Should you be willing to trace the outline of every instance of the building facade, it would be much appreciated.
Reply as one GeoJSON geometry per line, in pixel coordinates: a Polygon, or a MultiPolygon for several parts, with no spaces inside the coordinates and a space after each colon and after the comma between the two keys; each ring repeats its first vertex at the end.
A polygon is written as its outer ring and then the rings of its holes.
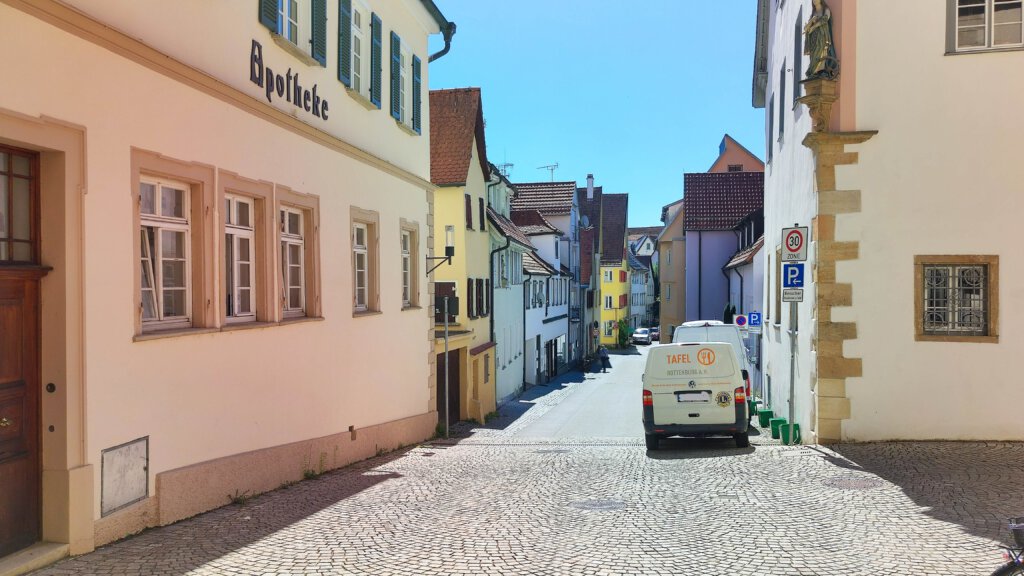
{"type": "Polygon", "coordinates": [[[0,461],[0,522],[4,522],[0,556],[42,540],[77,554],[151,526],[167,524],[229,502],[224,494],[261,492],[324,470],[430,437],[436,422],[431,367],[432,327],[426,306],[430,292],[423,266],[432,238],[426,93],[428,36],[449,27],[432,2],[360,3],[358,27],[346,0],[299,2],[311,10],[282,16],[271,3],[177,4],[40,0],[0,4],[0,50],[13,56],[0,64],[4,77],[18,78],[18,90],[0,90],[0,175],[14,203],[0,202],[0,267],[0,359],[0,373],[0,417],[6,424],[0,438],[25,456],[0,461]],[[353,35],[377,40],[357,72],[353,65],[353,35]],[[373,66],[387,54],[398,56],[394,68],[373,66]],[[396,363],[395,349],[408,357],[396,363]]]}
{"type": "Polygon", "coordinates": [[[491,246],[491,284],[494,304],[491,316],[491,327],[492,339],[495,343],[496,387],[496,397],[498,406],[516,397],[524,389],[525,343],[525,333],[523,257],[534,249],[529,239],[510,219],[510,204],[515,191],[510,182],[492,165],[490,183],[488,187],[488,218],[490,222],[491,246]]]}
{"type": "Polygon", "coordinates": [[[626,224],[628,220],[628,194],[601,194],[601,250],[600,265],[601,277],[600,332],[600,344],[613,347],[618,346],[624,321],[627,333],[623,338],[628,337],[630,312],[629,301],[630,288],[626,224]]]}
{"type": "Polygon", "coordinates": [[[683,201],[682,199],[663,207],[661,216],[664,226],[657,239],[659,259],[658,267],[659,297],[659,322],[663,342],[670,342],[675,328],[686,321],[686,299],[685,238],[683,201]]]}
{"type": "Polygon", "coordinates": [[[488,184],[491,178],[490,164],[487,160],[481,94],[478,87],[430,91],[431,117],[431,181],[438,187],[434,194],[434,227],[442,238],[451,230],[455,253],[450,263],[439,267],[434,272],[435,296],[455,296],[459,303],[457,313],[448,315],[447,344],[443,328],[444,313],[438,308],[435,318],[435,352],[440,363],[436,374],[438,389],[437,408],[442,417],[448,405],[449,421],[472,420],[483,423],[486,416],[496,409],[495,344],[491,337],[491,238],[487,215],[488,184]],[[447,361],[447,386],[442,385],[447,361]],[[443,392],[448,389],[446,404],[443,392]]]}
{"type": "Polygon", "coordinates": [[[759,3],[754,78],[754,104],[764,107],[767,147],[765,234],[768,324],[764,340],[765,367],[772,407],[802,426],[805,440],[824,442],[902,439],[1021,440],[1024,436],[1017,414],[1024,392],[1013,380],[1015,352],[1024,348],[1024,336],[1016,329],[1024,296],[1017,288],[1024,265],[1012,239],[1024,185],[1024,169],[1015,145],[1024,117],[1012,113],[1024,84],[1024,76],[1014,73],[1024,61],[1020,3],[851,0],[832,0],[818,10],[811,1],[763,2],[759,3]],[[782,229],[797,223],[811,228],[803,302],[781,303],[782,229]],[[834,54],[816,52],[821,36],[807,38],[802,32],[810,21],[816,34],[831,31],[834,54]],[[796,339],[795,370],[789,371],[791,337],[796,339]],[[914,21],[912,37],[900,32],[908,21],[914,21]]]}

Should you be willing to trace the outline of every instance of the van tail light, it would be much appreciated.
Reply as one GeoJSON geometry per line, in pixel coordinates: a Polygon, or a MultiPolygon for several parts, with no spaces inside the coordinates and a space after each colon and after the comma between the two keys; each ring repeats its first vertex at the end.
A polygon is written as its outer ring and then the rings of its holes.
{"type": "Polygon", "coordinates": [[[745,388],[741,386],[742,387],[737,387],[734,391],[734,395],[736,406],[746,402],[746,395],[745,388]]]}
{"type": "Polygon", "coordinates": [[[653,397],[651,391],[647,390],[643,390],[643,406],[646,407],[650,406],[653,407],[653,397]]]}
{"type": "Polygon", "coordinates": [[[744,369],[742,373],[745,383],[745,391],[747,397],[752,397],[751,383],[750,376],[748,371],[744,369]]]}

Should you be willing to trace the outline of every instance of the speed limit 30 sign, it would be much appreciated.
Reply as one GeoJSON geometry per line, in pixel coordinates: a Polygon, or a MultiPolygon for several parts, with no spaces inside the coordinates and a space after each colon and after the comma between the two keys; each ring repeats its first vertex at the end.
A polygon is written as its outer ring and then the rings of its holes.
{"type": "Polygon", "coordinates": [[[807,260],[808,227],[793,227],[782,229],[782,262],[802,262],[807,260]]]}

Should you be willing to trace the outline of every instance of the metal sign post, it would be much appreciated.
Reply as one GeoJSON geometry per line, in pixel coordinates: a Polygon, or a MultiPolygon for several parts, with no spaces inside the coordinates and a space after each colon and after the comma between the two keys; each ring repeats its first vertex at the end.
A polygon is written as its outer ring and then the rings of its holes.
{"type": "Polygon", "coordinates": [[[797,349],[798,321],[797,306],[803,299],[804,275],[804,267],[803,262],[807,260],[808,227],[801,227],[796,224],[791,228],[783,228],[782,233],[782,256],[784,272],[782,300],[790,303],[789,326],[788,332],[790,339],[790,380],[788,406],[789,417],[786,425],[789,429],[788,444],[795,444],[794,424],[795,414],[795,358],[797,349]]]}
{"type": "Polygon", "coordinates": [[[445,376],[445,439],[449,438],[450,407],[449,388],[449,367],[450,363],[449,352],[449,326],[448,305],[449,299],[447,295],[443,297],[444,330],[445,376]]]}

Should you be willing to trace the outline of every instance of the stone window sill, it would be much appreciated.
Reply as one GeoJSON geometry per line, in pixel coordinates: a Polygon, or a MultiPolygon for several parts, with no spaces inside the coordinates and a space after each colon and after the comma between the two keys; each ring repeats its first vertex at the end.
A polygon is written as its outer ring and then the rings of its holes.
{"type": "Polygon", "coordinates": [[[346,92],[350,97],[356,101],[361,105],[368,110],[377,110],[380,108],[371,101],[363,94],[357,91],[347,87],[346,92]]]}
{"type": "Polygon", "coordinates": [[[276,33],[272,33],[272,38],[277,45],[298,59],[305,64],[309,66],[323,67],[318,61],[314,59],[307,53],[298,46],[286,38],[276,33]]]}
{"type": "Polygon", "coordinates": [[[353,311],[353,318],[367,317],[371,316],[382,315],[383,313],[382,311],[372,310],[366,310],[364,311],[353,311]]]}

